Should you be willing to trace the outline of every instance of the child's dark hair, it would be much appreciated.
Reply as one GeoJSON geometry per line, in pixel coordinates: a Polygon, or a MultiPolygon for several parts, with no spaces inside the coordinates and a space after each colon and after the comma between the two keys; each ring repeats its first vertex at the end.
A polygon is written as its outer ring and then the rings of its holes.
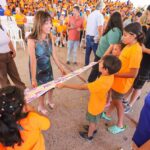
{"type": "Polygon", "coordinates": [[[16,122],[19,120],[26,117],[27,115],[27,113],[23,113],[22,110],[25,102],[24,101],[24,92],[20,88],[13,86],[10,86],[0,89],[0,144],[1,142],[4,146],[8,146],[12,147],[16,144],[21,145],[21,144],[23,141],[20,134],[19,130],[19,126],[21,129],[21,126],[16,122]]]}
{"type": "Polygon", "coordinates": [[[150,11],[150,4],[147,8],[148,11],[150,11]]]}
{"type": "Polygon", "coordinates": [[[141,44],[143,43],[144,39],[144,34],[142,30],[142,26],[139,24],[141,23],[135,22],[133,23],[132,23],[128,25],[124,28],[124,30],[132,35],[135,34],[136,36],[137,41],[141,44]]]}
{"type": "Polygon", "coordinates": [[[108,73],[111,74],[109,75],[117,73],[121,68],[121,62],[118,57],[117,57],[113,55],[107,55],[102,58],[103,62],[103,67],[106,69],[108,69],[108,73]]]}
{"type": "Polygon", "coordinates": [[[142,13],[141,12],[137,12],[135,15],[135,16],[140,17],[142,16],[142,13]]]}

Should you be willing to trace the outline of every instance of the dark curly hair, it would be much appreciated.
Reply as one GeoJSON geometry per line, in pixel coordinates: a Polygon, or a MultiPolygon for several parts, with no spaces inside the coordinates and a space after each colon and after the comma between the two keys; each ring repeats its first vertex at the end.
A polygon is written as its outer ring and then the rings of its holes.
{"type": "Polygon", "coordinates": [[[8,146],[12,147],[16,144],[21,145],[21,144],[23,141],[20,134],[20,131],[19,131],[21,127],[17,122],[19,120],[26,117],[27,115],[27,113],[23,113],[22,110],[25,103],[24,100],[24,91],[19,88],[15,86],[9,86],[1,89],[0,90],[0,144],[1,142],[4,146],[8,146]]]}

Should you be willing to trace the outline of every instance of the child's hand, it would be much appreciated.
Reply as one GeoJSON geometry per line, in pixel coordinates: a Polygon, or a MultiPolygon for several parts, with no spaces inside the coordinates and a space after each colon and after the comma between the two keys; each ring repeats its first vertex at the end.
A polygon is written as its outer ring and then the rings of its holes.
{"type": "Polygon", "coordinates": [[[23,112],[26,112],[35,111],[34,107],[30,105],[26,104],[25,104],[23,108],[23,112]]]}
{"type": "Polygon", "coordinates": [[[56,87],[59,88],[64,88],[65,86],[65,84],[61,83],[59,84],[57,84],[56,87]]]}

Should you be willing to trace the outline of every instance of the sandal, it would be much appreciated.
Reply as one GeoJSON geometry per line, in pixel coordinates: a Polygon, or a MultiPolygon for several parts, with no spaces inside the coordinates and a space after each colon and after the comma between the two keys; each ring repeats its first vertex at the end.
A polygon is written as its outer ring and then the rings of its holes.
{"type": "Polygon", "coordinates": [[[46,109],[42,109],[41,106],[38,106],[38,112],[40,112],[45,115],[47,115],[48,111],[46,109]]]}
{"type": "MultiPolygon", "coordinates": [[[[84,130],[85,130],[87,133],[89,129],[89,125],[83,125],[84,130]]],[[[97,131],[96,129],[93,133],[93,137],[97,132],[97,131]]]]}
{"type": "Polygon", "coordinates": [[[88,133],[83,131],[80,131],[79,134],[81,137],[89,141],[91,141],[93,138],[93,136],[88,137],[88,133]]]}
{"type": "Polygon", "coordinates": [[[125,129],[128,127],[126,125],[121,128],[116,125],[110,127],[109,126],[108,131],[113,134],[117,134],[122,132],[126,130],[125,129]]]}
{"type": "Polygon", "coordinates": [[[102,112],[100,118],[106,120],[107,121],[111,121],[112,119],[112,118],[107,116],[106,113],[107,112],[102,112]]]}

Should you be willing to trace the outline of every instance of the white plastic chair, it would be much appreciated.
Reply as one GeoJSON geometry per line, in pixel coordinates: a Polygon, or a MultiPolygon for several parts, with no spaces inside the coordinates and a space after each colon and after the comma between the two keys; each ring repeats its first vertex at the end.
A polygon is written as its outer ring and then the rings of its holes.
{"type": "Polygon", "coordinates": [[[10,29],[9,32],[11,40],[16,50],[17,48],[17,43],[19,43],[23,48],[25,51],[25,45],[24,41],[22,37],[22,33],[21,29],[17,27],[17,28],[10,29]]]}

